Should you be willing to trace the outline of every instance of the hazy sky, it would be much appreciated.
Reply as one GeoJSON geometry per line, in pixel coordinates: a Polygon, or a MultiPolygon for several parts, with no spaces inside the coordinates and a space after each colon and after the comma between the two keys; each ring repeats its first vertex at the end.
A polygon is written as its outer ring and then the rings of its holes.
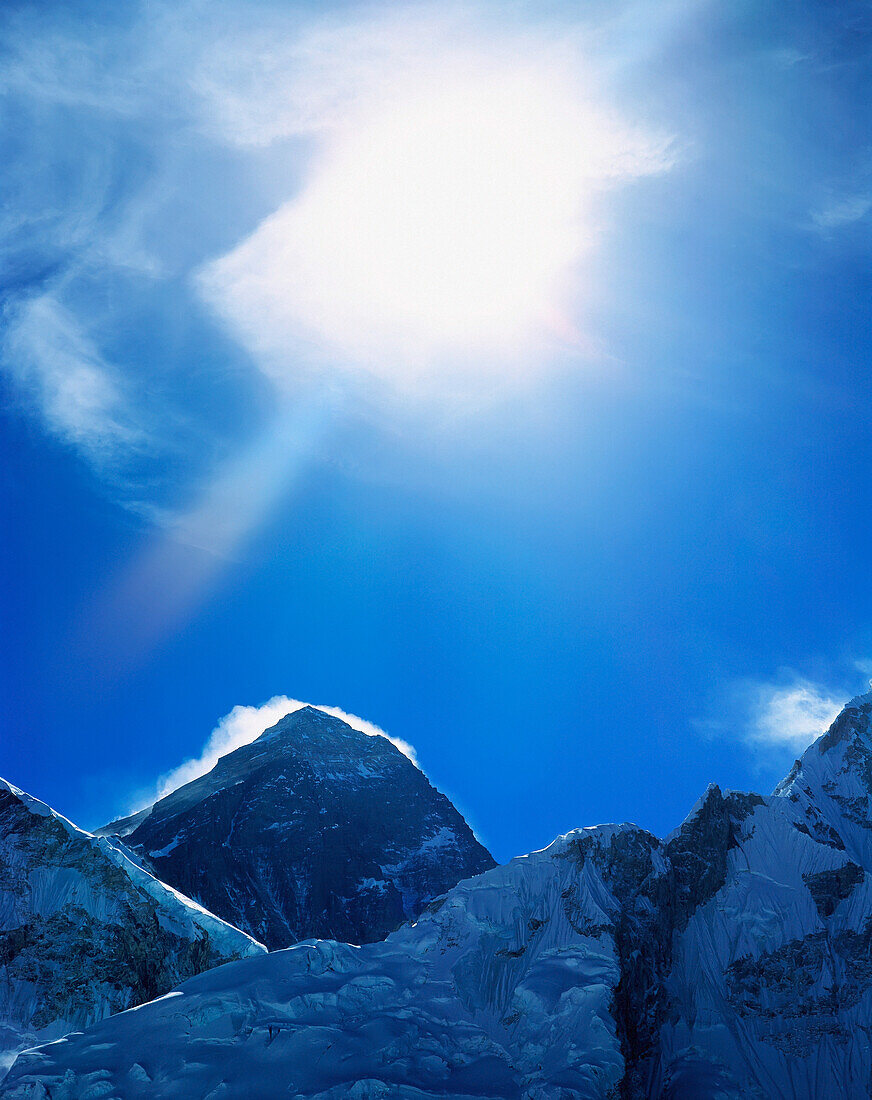
{"type": "Polygon", "coordinates": [[[539,847],[570,827],[625,818],[662,833],[678,823],[707,784],[769,790],[847,697],[864,689],[872,672],[872,460],[869,297],[872,284],[872,21],[867,4],[559,3],[6,3],[0,13],[0,442],[2,774],[88,827],[131,809],[172,770],[227,743],[225,733],[277,695],[342,708],[411,743],[425,772],[457,802],[498,858],[539,847]]]}

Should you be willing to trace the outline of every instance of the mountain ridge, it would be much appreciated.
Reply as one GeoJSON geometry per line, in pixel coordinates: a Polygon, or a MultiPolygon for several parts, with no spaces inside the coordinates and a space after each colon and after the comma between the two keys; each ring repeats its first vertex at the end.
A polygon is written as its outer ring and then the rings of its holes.
{"type": "Polygon", "coordinates": [[[36,798],[0,778],[0,1063],[0,1067],[23,1047],[46,1038],[52,1039],[100,1019],[103,1015],[152,999],[183,979],[224,961],[263,951],[262,945],[157,879],[123,848],[86,832],[36,798]]]}
{"type": "Polygon", "coordinates": [[[851,702],[770,796],[709,788],[677,829],[662,840],[630,823],[573,830],[543,849],[462,881],[384,941],[361,946],[310,940],[267,957],[236,963],[183,983],[175,996],[104,1022],[60,1047],[22,1054],[0,1092],[4,1100],[31,1100],[63,1081],[63,1100],[83,1100],[97,1085],[121,1100],[268,1096],[277,1079],[299,1100],[382,1097],[516,1100],[821,1100],[823,1096],[867,1100],[872,1084],[872,864],[866,834],[872,834],[872,693],[851,702]],[[182,1024],[193,1017],[205,1021],[193,1037],[182,1024]]]}

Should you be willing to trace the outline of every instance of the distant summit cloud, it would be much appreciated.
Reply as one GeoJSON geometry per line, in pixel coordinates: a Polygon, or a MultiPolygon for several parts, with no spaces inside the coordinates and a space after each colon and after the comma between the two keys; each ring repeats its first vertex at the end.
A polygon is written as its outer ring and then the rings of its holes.
{"type": "Polygon", "coordinates": [[[750,744],[768,747],[786,746],[799,753],[828,729],[847,700],[836,695],[823,686],[803,679],[798,679],[784,686],[764,683],[748,686],[750,711],[745,735],[750,744]]]}
{"type": "MultiPolygon", "coordinates": [[[[138,809],[211,771],[221,757],[253,741],[287,715],[312,704],[281,695],[272,698],[260,706],[238,705],[220,719],[207,740],[200,755],[187,761],[160,777],[154,795],[139,800],[138,809]]],[[[372,722],[333,706],[315,705],[317,709],[335,717],[368,736],[380,736],[386,738],[416,766],[420,768],[414,748],[408,742],[390,735],[372,722]]]]}
{"type": "Polygon", "coordinates": [[[741,679],[723,689],[711,704],[711,712],[708,718],[693,723],[702,735],[741,740],[762,764],[782,767],[786,754],[798,755],[829,728],[852,694],[851,690],[823,684],[802,676],[793,670],[785,669],[773,680],[741,679]]]}

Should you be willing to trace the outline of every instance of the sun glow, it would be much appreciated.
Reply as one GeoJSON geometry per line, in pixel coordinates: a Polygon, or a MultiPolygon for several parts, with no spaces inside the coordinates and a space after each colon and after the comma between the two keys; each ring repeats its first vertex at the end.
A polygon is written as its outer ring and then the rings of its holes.
{"type": "Polygon", "coordinates": [[[632,131],[581,90],[581,59],[538,44],[451,51],[438,44],[412,67],[400,63],[392,79],[361,83],[339,122],[329,128],[300,193],[263,222],[238,248],[206,269],[200,281],[205,292],[272,373],[281,374],[290,358],[315,351],[337,363],[361,367],[400,383],[455,367],[480,373],[533,359],[547,342],[555,343],[573,332],[578,303],[580,263],[595,238],[591,201],[606,185],[664,167],[662,147],[632,131]]]}

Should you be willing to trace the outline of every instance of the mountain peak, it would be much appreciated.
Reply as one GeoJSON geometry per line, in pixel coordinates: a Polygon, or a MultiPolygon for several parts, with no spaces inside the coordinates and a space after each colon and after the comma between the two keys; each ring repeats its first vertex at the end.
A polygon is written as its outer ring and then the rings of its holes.
{"type": "MultiPolygon", "coordinates": [[[[386,734],[364,731],[341,718],[315,706],[307,705],[288,713],[272,726],[263,731],[250,745],[254,747],[252,755],[256,756],[263,749],[275,743],[303,747],[310,752],[325,753],[338,752],[357,756],[362,753],[368,756],[382,754],[389,759],[395,756],[402,756],[409,760],[386,734]]],[[[316,759],[315,755],[309,755],[313,763],[316,759]]],[[[235,756],[233,751],[226,756],[235,756]]]]}
{"type": "Polygon", "coordinates": [[[854,697],[843,708],[824,735],[815,742],[818,752],[824,753],[840,743],[868,733],[872,722],[872,691],[865,694],[854,697]]]}
{"type": "Polygon", "coordinates": [[[849,701],[846,706],[850,707],[863,705],[867,703],[872,703],[872,680],[870,680],[870,687],[866,692],[860,693],[849,701]]]}
{"type": "Polygon", "coordinates": [[[363,731],[317,707],[306,706],[289,713],[254,740],[222,756],[212,770],[159,800],[125,838],[166,882],[190,896],[276,949],[311,936],[361,942],[381,938],[460,880],[494,865],[456,808],[388,738],[363,731]]]}
{"type": "Polygon", "coordinates": [[[283,716],[277,723],[265,730],[263,736],[272,730],[311,723],[321,723],[327,725],[334,725],[338,724],[349,729],[354,729],[349,724],[319,708],[312,705],[308,704],[296,709],[283,716]]]}
{"type": "Polygon", "coordinates": [[[273,725],[264,730],[255,741],[270,740],[274,737],[289,733],[321,733],[330,731],[337,735],[344,735],[352,739],[369,736],[342,719],[312,705],[306,705],[290,712],[282,717],[273,725]]]}
{"type": "Polygon", "coordinates": [[[845,851],[862,866],[872,866],[872,691],[849,701],[826,732],[807,749],[775,791],[776,796],[784,798],[802,811],[807,827],[816,839],[845,851]]]}

